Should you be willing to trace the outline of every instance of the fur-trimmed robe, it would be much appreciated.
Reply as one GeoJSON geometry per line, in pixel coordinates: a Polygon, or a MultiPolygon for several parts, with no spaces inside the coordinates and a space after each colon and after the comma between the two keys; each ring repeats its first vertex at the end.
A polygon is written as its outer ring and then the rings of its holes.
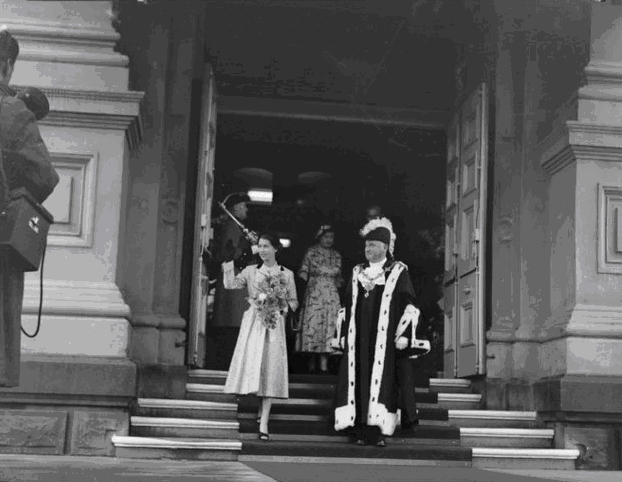
{"type": "Polygon", "coordinates": [[[400,262],[388,262],[384,264],[385,276],[385,285],[376,285],[369,295],[367,308],[361,313],[365,291],[358,279],[359,275],[369,264],[360,264],[355,267],[347,291],[341,319],[336,332],[336,341],[344,351],[341,362],[335,397],[335,430],[339,431],[359,425],[378,426],[383,435],[391,436],[399,422],[399,409],[406,412],[410,423],[416,419],[416,411],[412,370],[401,370],[402,363],[408,363],[409,349],[417,344],[415,334],[419,311],[415,306],[415,295],[406,265],[400,262]],[[396,349],[396,339],[404,336],[410,342],[403,354],[396,349]],[[359,347],[367,345],[372,353],[358,353],[359,347]]]}

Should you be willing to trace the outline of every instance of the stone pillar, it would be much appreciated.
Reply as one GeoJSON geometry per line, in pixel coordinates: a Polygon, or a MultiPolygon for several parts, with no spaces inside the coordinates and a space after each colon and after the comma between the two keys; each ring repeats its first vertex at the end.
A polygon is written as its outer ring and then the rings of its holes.
{"type": "MultiPolygon", "coordinates": [[[[125,181],[129,152],[140,140],[139,104],[143,93],[128,90],[128,58],[114,51],[118,37],[110,22],[110,2],[65,2],[5,0],[0,7],[3,22],[20,42],[20,52],[12,81],[15,86],[35,86],[44,90],[50,100],[51,112],[40,124],[41,133],[60,176],[60,183],[44,205],[55,217],[55,224],[51,227],[44,266],[43,309],[40,334],[34,339],[22,337],[22,361],[19,387],[1,391],[2,402],[29,408],[1,411],[9,421],[0,441],[2,449],[18,453],[36,445],[35,453],[64,453],[98,455],[111,455],[113,450],[108,437],[111,432],[127,434],[129,422],[128,404],[136,392],[136,367],[128,358],[130,331],[130,310],[118,287],[120,245],[123,240],[125,181]],[[41,424],[45,418],[60,421],[42,435],[41,424]],[[20,432],[27,434],[28,444],[20,445],[20,432]],[[31,437],[43,437],[37,445],[31,437]]],[[[26,280],[23,325],[30,332],[34,331],[39,304],[39,273],[28,273],[26,280]]]]}
{"type": "Polygon", "coordinates": [[[541,142],[569,113],[568,98],[572,98],[583,79],[582,71],[587,61],[585,50],[589,42],[589,5],[576,2],[545,0],[529,3],[512,3],[499,0],[495,2],[497,25],[495,143],[492,234],[492,325],[487,335],[487,402],[489,408],[510,409],[533,409],[532,382],[540,376],[539,356],[540,332],[550,315],[549,252],[549,178],[538,157],[541,142]]]}
{"type": "Polygon", "coordinates": [[[622,6],[600,5],[594,8],[592,16],[592,49],[589,63],[585,69],[589,84],[579,89],[576,107],[577,120],[569,120],[546,139],[539,160],[551,176],[549,218],[551,245],[551,316],[539,334],[542,345],[541,358],[543,374],[549,376],[568,374],[622,376],[622,343],[616,339],[622,338],[622,303],[618,292],[622,289],[622,257],[620,253],[618,214],[622,192],[622,145],[622,118],[618,113],[622,103],[619,86],[622,81],[622,58],[613,41],[622,35],[622,23],[616,16],[622,15],[622,6]]]}
{"type": "Polygon", "coordinates": [[[540,162],[549,174],[550,300],[550,316],[539,333],[540,345],[539,361],[541,380],[535,384],[535,407],[543,418],[558,427],[557,447],[582,445],[587,452],[581,463],[584,468],[620,469],[619,434],[619,416],[622,406],[619,388],[622,383],[622,262],[622,217],[622,117],[618,114],[622,108],[622,55],[619,48],[622,37],[622,5],[593,5],[591,12],[591,49],[585,73],[588,84],[580,88],[567,109],[572,116],[556,128],[541,145],[540,162]]]}
{"type": "Polygon", "coordinates": [[[187,173],[188,167],[192,104],[193,82],[200,82],[203,71],[203,51],[201,33],[202,11],[200,2],[165,2],[153,3],[125,2],[118,15],[119,29],[121,36],[120,48],[131,60],[130,82],[135,88],[145,91],[144,110],[144,140],[139,149],[133,153],[128,174],[128,214],[120,285],[132,312],[133,337],[129,355],[139,366],[139,397],[183,398],[185,391],[185,350],[187,321],[180,314],[180,308],[183,238],[185,230],[193,229],[192,224],[184,225],[187,184],[197,180],[187,173]]]}
{"type": "Polygon", "coordinates": [[[521,73],[525,71],[524,62],[525,42],[524,33],[514,28],[515,17],[508,12],[498,12],[497,45],[495,72],[495,128],[494,149],[495,155],[493,196],[492,231],[491,249],[493,253],[491,290],[492,306],[492,325],[487,334],[487,378],[492,379],[510,379],[513,373],[512,352],[516,329],[519,323],[519,287],[520,283],[519,256],[520,248],[519,225],[520,187],[522,122],[522,101],[524,80],[521,73]]]}

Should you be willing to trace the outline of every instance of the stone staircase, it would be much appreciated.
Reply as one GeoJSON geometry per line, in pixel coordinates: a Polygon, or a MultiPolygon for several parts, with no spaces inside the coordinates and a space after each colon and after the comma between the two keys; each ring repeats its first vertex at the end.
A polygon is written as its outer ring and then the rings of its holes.
{"type": "Polygon", "coordinates": [[[258,461],[345,461],[357,463],[383,463],[514,469],[574,469],[579,450],[554,448],[554,430],[544,427],[534,412],[494,411],[482,409],[481,395],[471,392],[470,381],[458,379],[422,379],[417,382],[418,403],[421,425],[415,432],[398,429],[385,448],[351,445],[346,437],[333,431],[330,420],[334,375],[290,375],[290,399],[274,401],[269,426],[271,442],[257,440],[258,425],[256,420],[258,401],[254,396],[237,397],[222,392],[227,372],[204,370],[190,370],[185,400],[138,399],[131,418],[130,437],[113,436],[117,457],[258,461]]]}

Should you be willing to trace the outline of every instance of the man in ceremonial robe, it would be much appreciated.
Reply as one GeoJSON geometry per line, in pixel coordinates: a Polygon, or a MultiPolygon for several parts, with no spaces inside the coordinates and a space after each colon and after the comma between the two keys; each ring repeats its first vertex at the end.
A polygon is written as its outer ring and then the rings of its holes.
{"type": "Polygon", "coordinates": [[[418,422],[415,400],[414,374],[410,358],[428,352],[430,348],[428,340],[416,340],[416,330],[419,314],[415,301],[415,295],[406,265],[392,258],[395,236],[391,223],[387,218],[378,218],[369,221],[361,232],[364,238],[366,263],[355,265],[345,298],[345,306],[341,309],[333,342],[333,348],[343,352],[335,395],[335,431],[350,430],[357,445],[372,444],[385,447],[385,436],[391,436],[399,424],[415,426],[418,422]]]}
{"type": "MultiPolygon", "coordinates": [[[[6,208],[10,191],[20,188],[26,188],[40,204],[51,194],[59,181],[59,177],[52,165],[48,151],[41,137],[34,114],[29,110],[24,102],[15,96],[15,91],[8,86],[19,51],[19,44],[6,29],[0,32],[0,211],[6,208]]],[[[9,256],[0,254],[0,386],[7,387],[17,386],[19,382],[20,351],[21,339],[21,318],[24,289],[24,273],[17,268],[9,256]]]]}

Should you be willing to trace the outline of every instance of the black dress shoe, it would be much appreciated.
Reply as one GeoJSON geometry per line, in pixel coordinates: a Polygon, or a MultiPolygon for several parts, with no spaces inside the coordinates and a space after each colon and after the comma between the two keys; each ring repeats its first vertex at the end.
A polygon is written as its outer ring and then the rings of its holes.
{"type": "Polygon", "coordinates": [[[367,442],[366,441],[364,438],[358,438],[355,440],[355,444],[361,446],[366,445],[367,442]]]}
{"type": "Polygon", "coordinates": [[[379,447],[384,447],[386,446],[386,442],[384,436],[379,436],[376,442],[376,446],[379,447]]]}

